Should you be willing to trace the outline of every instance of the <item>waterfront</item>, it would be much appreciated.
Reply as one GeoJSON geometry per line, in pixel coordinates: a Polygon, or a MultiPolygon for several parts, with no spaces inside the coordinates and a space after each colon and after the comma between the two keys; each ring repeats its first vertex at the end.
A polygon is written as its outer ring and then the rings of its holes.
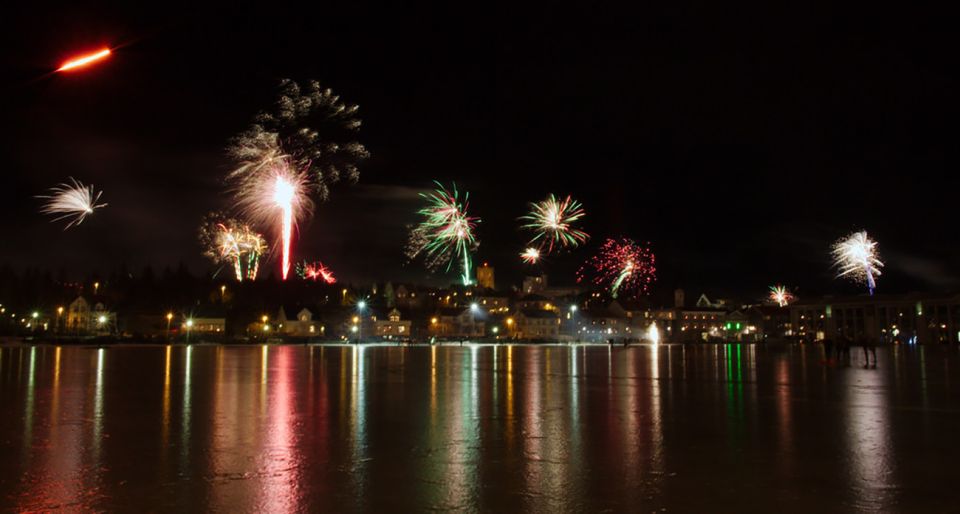
{"type": "Polygon", "coordinates": [[[633,346],[465,346],[429,347],[361,346],[115,346],[106,348],[0,345],[0,510],[127,510],[248,512],[253,511],[352,511],[407,512],[428,510],[529,511],[826,511],[939,511],[955,508],[952,486],[960,476],[955,464],[960,452],[950,441],[960,428],[960,351],[955,347],[882,347],[877,369],[864,369],[856,347],[849,367],[825,365],[818,346],[693,345],[633,346]]]}

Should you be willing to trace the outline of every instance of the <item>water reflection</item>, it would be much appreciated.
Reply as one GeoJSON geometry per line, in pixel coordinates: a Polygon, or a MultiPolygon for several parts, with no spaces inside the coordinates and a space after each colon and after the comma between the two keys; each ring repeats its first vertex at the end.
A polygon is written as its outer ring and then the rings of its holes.
{"type": "Polygon", "coordinates": [[[891,442],[889,438],[889,407],[887,403],[887,393],[882,375],[871,370],[857,370],[849,378],[852,382],[845,390],[844,402],[847,416],[846,433],[850,480],[853,485],[854,503],[858,509],[875,511],[883,510],[883,506],[889,504],[888,492],[892,486],[893,463],[891,453],[891,442]]]}
{"type": "Polygon", "coordinates": [[[406,511],[473,509],[491,511],[711,510],[717,500],[737,511],[773,504],[778,494],[793,498],[798,511],[844,504],[855,510],[908,510],[918,491],[928,493],[919,510],[944,510],[934,487],[946,489],[958,476],[949,463],[958,456],[950,447],[933,453],[920,451],[922,442],[952,438],[955,390],[950,375],[960,360],[958,352],[936,347],[882,351],[878,370],[824,365],[818,353],[795,347],[769,348],[744,345],[599,347],[588,346],[429,346],[425,347],[181,346],[95,348],[0,345],[0,450],[0,510],[42,510],[114,511],[136,506],[165,511],[219,510],[224,511],[406,511]],[[819,495],[807,495],[804,477],[817,477],[819,495]],[[932,462],[940,472],[933,477],[917,472],[932,462]]]}

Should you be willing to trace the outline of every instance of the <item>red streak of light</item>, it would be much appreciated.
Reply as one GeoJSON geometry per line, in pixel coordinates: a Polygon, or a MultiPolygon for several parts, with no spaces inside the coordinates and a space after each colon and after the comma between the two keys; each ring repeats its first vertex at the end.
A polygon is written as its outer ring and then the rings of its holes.
{"type": "Polygon", "coordinates": [[[292,226],[293,222],[292,215],[292,207],[288,204],[282,207],[283,211],[282,242],[283,249],[282,258],[282,280],[287,280],[290,267],[290,249],[292,234],[292,226]]]}
{"type": "Polygon", "coordinates": [[[105,58],[112,54],[110,48],[106,48],[95,53],[87,55],[71,60],[65,62],[61,67],[56,70],[58,72],[68,71],[77,68],[86,66],[91,63],[105,58]]]}

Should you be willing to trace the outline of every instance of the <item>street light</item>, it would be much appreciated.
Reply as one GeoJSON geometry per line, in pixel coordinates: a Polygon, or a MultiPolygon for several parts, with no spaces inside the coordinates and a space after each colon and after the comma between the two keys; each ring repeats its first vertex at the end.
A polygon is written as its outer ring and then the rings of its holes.
{"type": "Polygon", "coordinates": [[[357,342],[359,343],[362,338],[362,315],[367,305],[365,300],[359,300],[357,303],[357,310],[360,315],[359,317],[355,316],[354,319],[357,324],[353,327],[357,330],[353,331],[357,333],[357,342]]]}
{"type": "Polygon", "coordinates": [[[572,330],[575,335],[576,333],[576,323],[575,318],[578,308],[576,304],[572,304],[574,305],[570,305],[569,309],[570,313],[570,318],[573,330],[572,330]]]}
{"type": "Polygon", "coordinates": [[[64,310],[64,307],[60,306],[58,306],[57,310],[56,331],[58,332],[60,331],[60,327],[62,314],[64,310]]]}
{"type": "Polygon", "coordinates": [[[480,311],[479,303],[473,302],[470,304],[471,318],[471,331],[474,333],[471,335],[477,335],[476,318],[477,313],[480,311]]]}
{"type": "Polygon", "coordinates": [[[169,342],[170,334],[170,325],[173,317],[173,313],[172,312],[168,312],[165,317],[166,317],[166,338],[169,342]]]}
{"type": "Polygon", "coordinates": [[[190,334],[191,334],[191,330],[194,324],[194,320],[192,318],[188,318],[185,322],[185,325],[187,332],[186,342],[189,344],[190,334]]]}

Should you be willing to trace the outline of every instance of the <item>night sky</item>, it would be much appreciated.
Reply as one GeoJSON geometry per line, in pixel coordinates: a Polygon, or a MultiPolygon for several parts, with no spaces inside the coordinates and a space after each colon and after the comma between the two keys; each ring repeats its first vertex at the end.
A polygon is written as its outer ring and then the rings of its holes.
{"type": "Polygon", "coordinates": [[[651,241],[658,258],[660,294],[679,286],[716,295],[763,296],[767,286],[778,281],[803,294],[860,292],[862,287],[832,280],[828,245],[850,231],[865,229],[878,240],[885,267],[879,291],[950,290],[960,285],[954,207],[957,190],[957,70],[947,18],[931,12],[813,9],[772,11],[767,7],[711,4],[664,10],[519,10],[507,3],[454,12],[409,8],[318,7],[314,10],[264,8],[254,11],[181,9],[167,4],[134,12],[75,7],[6,16],[3,21],[3,170],[0,177],[1,264],[73,272],[186,264],[196,273],[212,271],[197,243],[197,227],[204,213],[229,206],[222,178],[231,165],[224,152],[227,141],[273,100],[280,78],[317,79],[359,107],[363,124],[359,138],[372,153],[357,184],[340,184],[302,230],[296,257],[323,260],[345,281],[402,280],[453,282],[457,274],[430,277],[419,265],[403,265],[404,226],[416,220],[417,194],[437,179],[470,191],[472,214],[481,217],[478,259],[495,265],[500,282],[518,280],[525,269],[517,257],[526,240],[516,221],[527,204],[551,193],[572,194],[584,203],[592,244],[571,254],[551,258],[545,267],[554,282],[571,283],[575,269],[608,235],[651,241]],[[109,207],[67,232],[38,213],[36,195],[71,176],[97,185],[109,207]],[[66,58],[106,44],[115,49],[113,57],[101,65],[70,76],[49,74],[66,58]]]}

